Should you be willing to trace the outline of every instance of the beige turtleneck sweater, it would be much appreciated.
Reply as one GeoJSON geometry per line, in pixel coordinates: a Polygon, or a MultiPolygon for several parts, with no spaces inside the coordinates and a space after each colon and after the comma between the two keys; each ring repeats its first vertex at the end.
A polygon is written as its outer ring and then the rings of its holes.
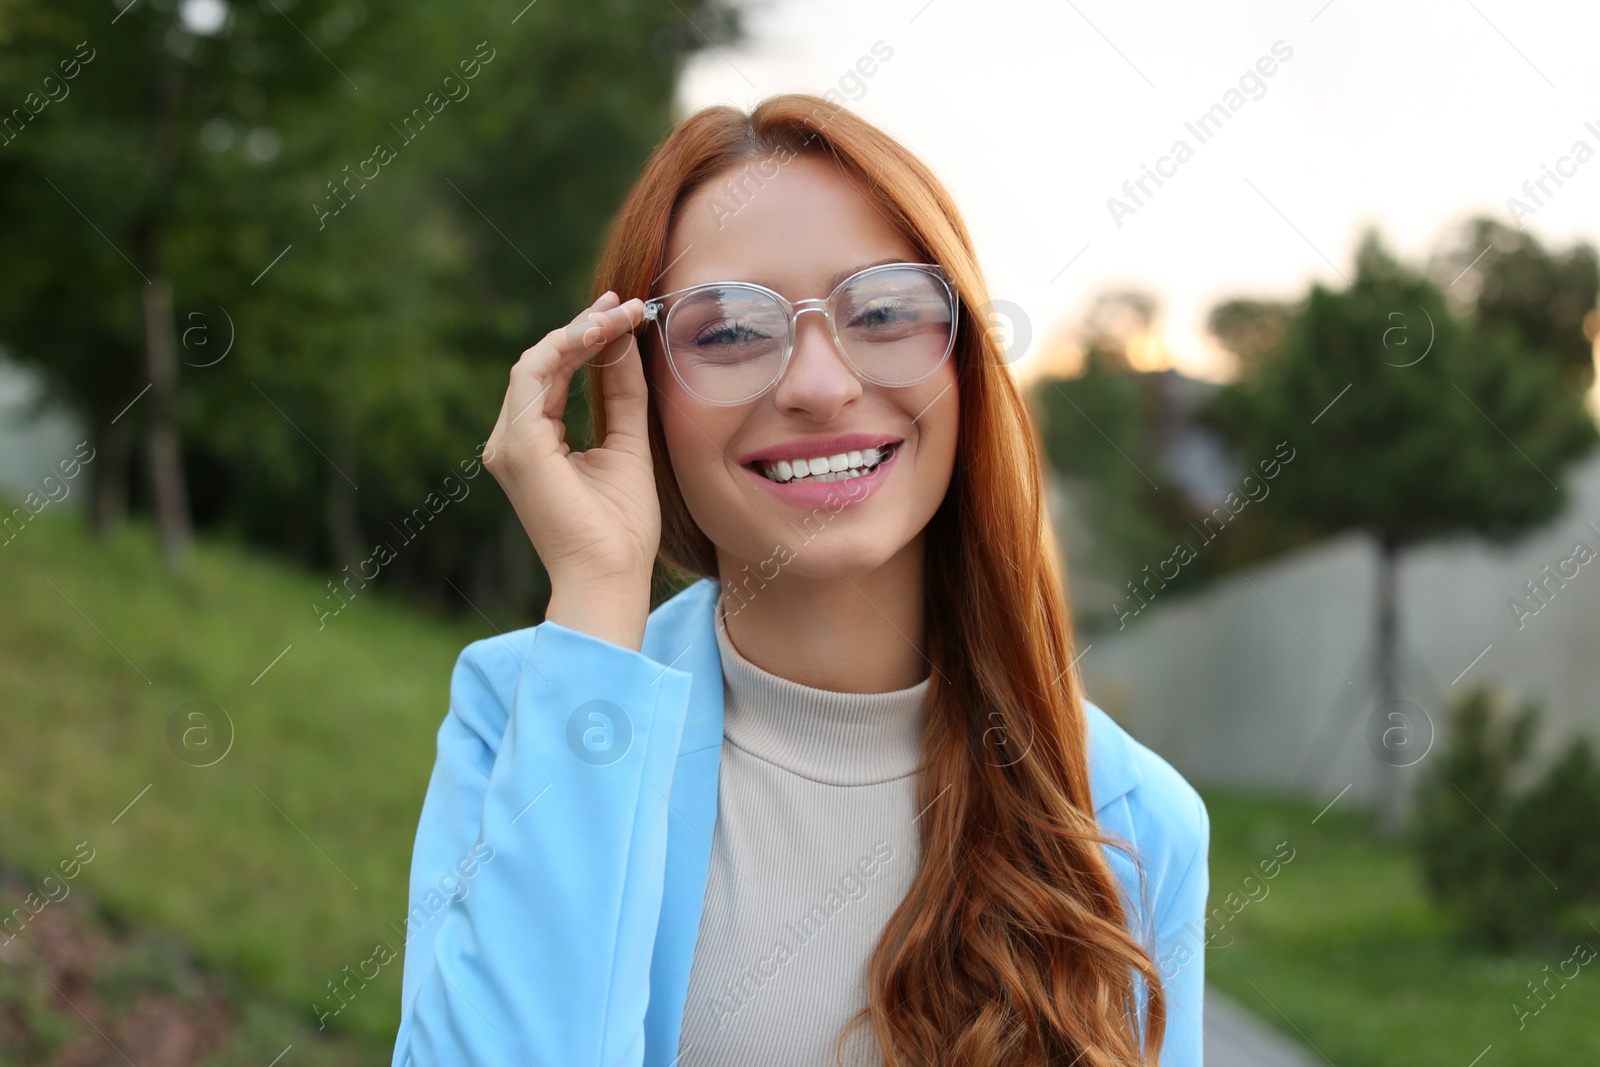
{"type": "MultiPolygon", "coordinates": [[[[841,693],[810,687],[771,674],[745,659],[730,642],[719,597],[715,623],[724,677],[724,742],[720,758],[719,799],[706,895],[692,965],[681,1034],[679,1067],[824,1067],[835,1064],[835,1043],[850,1017],[865,1005],[865,965],[889,916],[900,903],[919,864],[915,789],[929,681],[888,693],[841,693]]],[[[869,1019],[853,1030],[843,1049],[844,1067],[882,1067],[869,1019]]]]}

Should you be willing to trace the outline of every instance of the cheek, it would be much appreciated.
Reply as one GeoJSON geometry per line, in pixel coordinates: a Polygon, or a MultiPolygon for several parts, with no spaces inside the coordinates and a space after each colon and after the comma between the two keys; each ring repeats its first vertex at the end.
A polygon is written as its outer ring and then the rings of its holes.
{"type": "Polygon", "coordinates": [[[704,442],[687,416],[680,398],[673,395],[671,389],[664,389],[657,396],[659,414],[668,455],[667,459],[681,490],[687,498],[694,499],[705,463],[704,442]]]}
{"type": "Polygon", "coordinates": [[[916,420],[921,429],[920,458],[927,463],[931,473],[936,472],[940,478],[947,480],[956,455],[959,432],[959,398],[956,373],[954,367],[948,367],[935,376],[935,383],[921,398],[918,407],[921,413],[916,420]]]}
{"type": "Polygon", "coordinates": [[[706,507],[714,508],[717,495],[726,491],[730,464],[724,456],[735,427],[726,424],[728,420],[683,394],[675,380],[665,381],[657,380],[661,384],[653,390],[671,467],[682,494],[691,511],[700,511],[706,507]]]}
{"type": "Polygon", "coordinates": [[[696,432],[693,413],[690,405],[670,370],[659,356],[652,355],[650,382],[651,401],[655,408],[667,446],[669,462],[681,487],[687,494],[695,471],[702,461],[696,452],[704,443],[704,438],[696,432]]]}

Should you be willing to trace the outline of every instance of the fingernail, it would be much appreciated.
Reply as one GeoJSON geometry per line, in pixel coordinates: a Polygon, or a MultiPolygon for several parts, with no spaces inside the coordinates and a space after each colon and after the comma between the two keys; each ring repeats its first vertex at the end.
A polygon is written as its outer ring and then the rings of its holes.
{"type": "Polygon", "coordinates": [[[583,345],[588,346],[594,345],[604,337],[603,331],[598,328],[591,328],[583,334],[583,345]]]}

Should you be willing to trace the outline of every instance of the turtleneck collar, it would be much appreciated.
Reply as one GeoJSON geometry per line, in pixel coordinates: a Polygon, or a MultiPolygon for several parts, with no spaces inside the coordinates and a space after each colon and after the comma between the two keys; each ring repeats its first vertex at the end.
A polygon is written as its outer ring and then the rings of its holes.
{"type": "Polygon", "coordinates": [[[750,662],[735,648],[725,626],[723,597],[719,595],[715,610],[715,628],[724,679],[724,733],[727,740],[748,753],[802,777],[830,785],[868,785],[913,775],[921,758],[927,696],[931,676],[909,688],[883,693],[837,692],[808,686],[773,674],[750,662]]]}

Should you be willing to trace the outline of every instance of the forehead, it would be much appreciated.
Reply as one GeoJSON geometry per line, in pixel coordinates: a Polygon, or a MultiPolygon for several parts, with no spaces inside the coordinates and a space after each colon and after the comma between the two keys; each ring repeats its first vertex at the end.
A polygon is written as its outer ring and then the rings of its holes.
{"type": "Polygon", "coordinates": [[[709,179],[683,203],[668,238],[667,269],[651,289],[660,293],[710,281],[747,281],[765,285],[793,300],[827,295],[839,277],[879,260],[920,261],[916,247],[887,219],[881,210],[833,160],[806,154],[787,159],[779,155],[738,164],[709,179]]]}

